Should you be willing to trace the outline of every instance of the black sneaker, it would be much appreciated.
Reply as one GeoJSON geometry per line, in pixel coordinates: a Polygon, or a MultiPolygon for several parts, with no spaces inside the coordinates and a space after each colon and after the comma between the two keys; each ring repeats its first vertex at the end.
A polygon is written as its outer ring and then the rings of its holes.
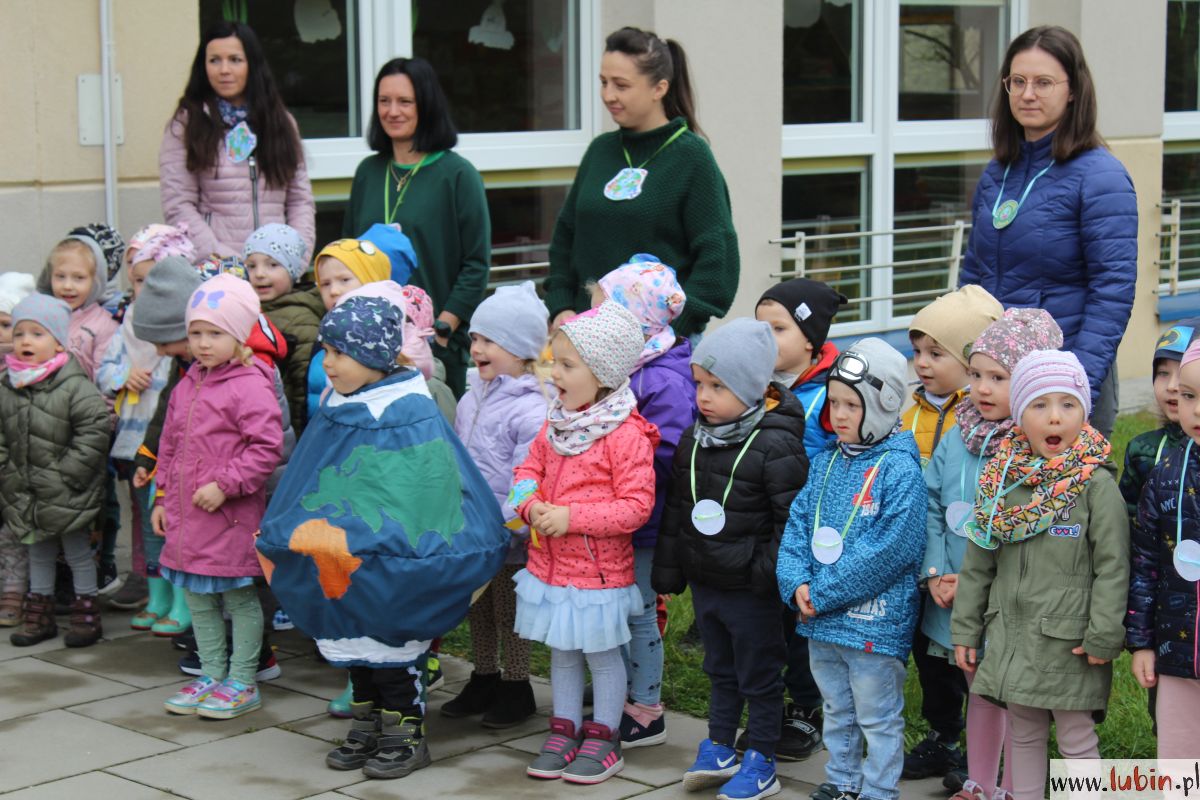
{"type": "Polygon", "coordinates": [[[171,646],[176,649],[192,653],[196,652],[198,646],[190,628],[188,631],[170,639],[171,646]]]}
{"type": "MultiPolygon", "coordinates": [[[[268,649],[260,653],[259,662],[255,678],[257,682],[268,681],[279,677],[282,673],[281,668],[278,664],[273,652],[268,649]]],[[[193,650],[184,655],[178,662],[178,666],[181,672],[188,675],[197,676],[202,675],[201,663],[198,653],[193,650]]]]}
{"type": "Polygon", "coordinates": [[[124,610],[139,610],[148,603],[148,587],[147,578],[136,573],[129,573],[121,589],[108,598],[108,604],[113,607],[124,610]]]}
{"type": "Polygon", "coordinates": [[[962,790],[968,777],[966,768],[955,768],[946,773],[943,779],[943,787],[950,791],[956,793],[962,790]]]}
{"type": "Polygon", "coordinates": [[[855,798],[858,796],[851,793],[841,791],[835,784],[826,782],[819,785],[817,789],[809,795],[810,800],[841,800],[844,798],[855,798]]]}
{"type": "Polygon", "coordinates": [[[107,597],[116,593],[121,589],[125,582],[125,578],[119,574],[115,563],[109,563],[101,562],[98,566],[97,575],[98,595],[107,597]]]}
{"type": "Polygon", "coordinates": [[[945,743],[937,731],[930,730],[925,738],[910,752],[905,755],[901,778],[905,780],[921,779],[936,776],[944,776],[952,770],[958,768],[965,768],[965,755],[955,741],[952,745],[945,743]]]}
{"type": "Polygon", "coordinates": [[[622,748],[627,749],[663,744],[667,738],[665,727],[665,713],[660,713],[659,717],[644,725],[627,713],[623,712],[619,727],[622,748]]]}
{"type": "Polygon", "coordinates": [[[776,749],[776,759],[783,761],[798,761],[806,759],[823,749],[823,739],[822,734],[823,716],[820,708],[805,709],[795,704],[788,704],[785,709],[780,740],[776,749]]]}

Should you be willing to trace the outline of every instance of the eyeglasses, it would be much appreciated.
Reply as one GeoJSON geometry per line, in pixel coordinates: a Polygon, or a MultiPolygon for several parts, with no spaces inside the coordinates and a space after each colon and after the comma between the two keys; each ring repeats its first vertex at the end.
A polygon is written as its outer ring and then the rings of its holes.
{"type": "Polygon", "coordinates": [[[869,365],[866,359],[862,355],[852,352],[845,352],[836,359],[831,369],[831,375],[849,384],[864,382],[878,391],[882,391],[884,387],[883,381],[869,373],[869,365]]]}
{"type": "Polygon", "coordinates": [[[1048,76],[1040,76],[1031,80],[1021,75],[1010,75],[1002,80],[1005,90],[1011,95],[1023,95],[1028,85],[1032,84],[1035,96],[1044,98],[1052,94],[1056,86],[1062,83],[1069,83],[1068,79],[1057,81],[1048,76]]]}
{"type": "Polygon", "coordinates": [[[376,246],[370,241],[363,239],[339,239],[329,244],[326,249],[335,248],[345,252],[353,252],[360,251],[368,256],[373,256],[379,252],[376,246]]]}

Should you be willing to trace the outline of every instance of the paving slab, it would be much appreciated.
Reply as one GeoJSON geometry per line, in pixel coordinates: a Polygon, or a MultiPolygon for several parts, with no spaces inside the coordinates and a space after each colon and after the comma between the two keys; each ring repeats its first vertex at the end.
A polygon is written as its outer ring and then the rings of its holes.
{"type": "MultiPolygon", "coordinates": [[[[261,710],[233,720],[214,720],[193,716],[168,714],[162,704],[175,687],[160,687],[70,707],[71,712],[186,746],[193,746],[279,725],[288,725],[324,712],[325,702],[317,698],[276,687],[269,683],[259,683],[263,704],[261,710]]],[[[346,725],[341,724],[341,736],[346,733],[346,725]]]]}
{"type": "Polygon", "coordinates": [[[176,665],[183,652],[172,647],[168,640],[143,633],[139,636],[122,637],[98,646],[57,650],[38,656],[42,660],[139,688],[152,688],[180,682],[182,676],[176,665]]]}
{"type": "Polygon", "coordinates": [[[249,797],[259,800],[297,800],[364,780],[361,772],[341,772],[329,769],[324,765],[325,743],[274,727],[197,746],[177,750],[166,755],[123,764],[108,769],[110,773],[195,800],[226,800],[249,797]]]}
{"type": "Polygon", "coordinates": [[[5,795],[5,800],[61,800],[65,798],[86,798],[86,800],[169,800],[172,796],[159,790],[101,772],[90,772],[85,774],[47,783],[5,795]]]}
{"type": "Polygon", "coordinates": [[[59,710],[52,710],[41,713],[0,722],[0,752],[5,754],[0,772],[0,792],[25,788],[176,749],[174,744],[59,710]],[[8,754],[20,754],[18,759],[8,754]]]}
{"type": "Polygon", "coordinates": [[[327,701],[341,694],[346,686],[348,678],[346,670],[334,667],[307,655],[299,655],[286,659],[286,663],[282,663],[282,675],[271,682],[272,685],[307,694],[327,701]]]}
{"type": "Polygon", "coordinates": [[[0,687],[4,688],[0,696],[0,720],[13,718],[126,693],[133,691],[131,686],[63,667],[32,657],[26,657],[0,662],[0,687]]]}
{"type": "MultiPolygon", "coordinates": [[[[708,800],[716,795],[717,789],[708,790],[703,792],[687,792],[680,782],[665,786],[648,790],[642,794],[638,795],[638,800],[708,800]]],[[[798,800],[802,798],[806,800],[811,792],[815,790],[815,786],[781,777],[782,792],[774,796],[783,800],[798,800]]],[[[621,776],[626,775],[622,771],[621,776]]]]}

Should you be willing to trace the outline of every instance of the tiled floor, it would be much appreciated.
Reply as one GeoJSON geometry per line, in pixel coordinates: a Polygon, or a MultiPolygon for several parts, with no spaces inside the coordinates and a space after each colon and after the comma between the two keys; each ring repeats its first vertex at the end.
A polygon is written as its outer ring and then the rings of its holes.
{"type": "MultiPolygon", "coordinates": [[[[293,632],[274,637],[283,676],[263,686],[264,710],[236,720],[216,721],[167,715],[160,703],[184,678],[174,667],[179,654],[166,640],[128,631],[128,614],[106,614],[104,622],[107,638],[94,647],[67,651],[59,638],[31,648],[12,648],[6,634],[0,637],[0,794],[16,799],[149,800],[179,796],[199,800],[297,800],[301,798],[522,798],[537,800],[564,797],[610,800],[631,797],[661,800],[686,796],[678,781],[706,730],[703,720],[669,714],[669,741],[663,746],[627,751],[624,773],[596,787],[581,787],[526,778],[523,767],[540,744],[549,710],[550,690],[544,680],[535,684],[539,715],[509,731],[487,731],[472,720],[443,719],[436,711],[465,681],[471,665],[446,658],[447,688],[432,694],[427,727],[434,765],[399,781],[370,781],[357,772],[338,772],[325,768],[322,757],[348,726],[325,715],[325,703],[344,687],[344,674],[313,659],[312,645],[293,632]]],[[[781,765],[784,798],[805,798],[823,777],[823,755],[802,763],[781,765]]],[[[905,799],[946,798],[938,781],[902,784],[905,799]]]]}

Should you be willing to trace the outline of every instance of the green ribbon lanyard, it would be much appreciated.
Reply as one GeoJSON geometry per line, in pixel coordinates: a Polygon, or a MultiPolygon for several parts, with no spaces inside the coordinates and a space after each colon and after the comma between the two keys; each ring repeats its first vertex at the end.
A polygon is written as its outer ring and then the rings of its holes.
{"type": "MultiPolygon", "coordinates": [[[[843,457],[839,449],[834,458],[830,460],[830,464],[825,473],[822,488],[817,502],[814,523],[814,530],[818,530],[822,527],[820,523],[821,507],[829,476],[833,466],[837,459],[843,457]]],[[[885,451],[877,460],[867,475],[858,495],[861,499],[873,484],[878,472],[880,464],[887,454],[885,451]]],[[[856,504],[841,533],[841,539],[844,540],[863,503],[856,504]]]]}
{"type": "MultiPolygon", "coordinates": [[[[688,130],[688,125],[685,123],[673,134],[647,159],[637,166],[638,169],[644,168],[649,162],[688,130]]],[[[626,147],[622,143],[622,150],[626,161],[629,168],[633,168],[633,166],[630,155],[626,147]]]]}
{"type": "Polygon", "coordinates": [[[412,169],[400,192],[394,205],[390,204],[390,190],[391,174],[385,174],[384,215],[384,223],[392,224],[405,197],[412,181],[427,161],[429,154],[424,154],[421,159],[412,169]]]}
{"type": "MultiPolygon", "coordinates": [[[[1040,457],[1032,466],[1029,475],[1003,489],[999,492],[991,503],[991,511],[989,515],[986,534],[986,540],[991,541],[994,518],[998,510],[999,501],[1017,488],[1023,485],[1037,468],[1046,460],[1040,457]]],[[[1003,485],[1003,481],[1016,454],[1009,456],[1005,464],[1000,481],[1003,485]]]]}
{"type": "MultiPolygon", "coordinates": [[[[728,482],[722,497],[721,505],[723,509],[732,488],[734,475],[741,460],[760,431],[756,429],[747,440],[736,458],[732,468],[728,482]]],[[[694,442],[690,463],[690,481],[693,505],[697,505],[695,459],[698,446],[698,440],[694,442]]]]}
{"type": "MultiPolygon", "coordinates": [[[[1167,441],[1168,436],[1164,433],[1158,445],[1155,456],[1154,465],[1157,465],[1160,461],[1164,446],[1167,441]]],[[[1191,442],[1190,440],[1188,446],[1190,449],[1191,442]]]]}

